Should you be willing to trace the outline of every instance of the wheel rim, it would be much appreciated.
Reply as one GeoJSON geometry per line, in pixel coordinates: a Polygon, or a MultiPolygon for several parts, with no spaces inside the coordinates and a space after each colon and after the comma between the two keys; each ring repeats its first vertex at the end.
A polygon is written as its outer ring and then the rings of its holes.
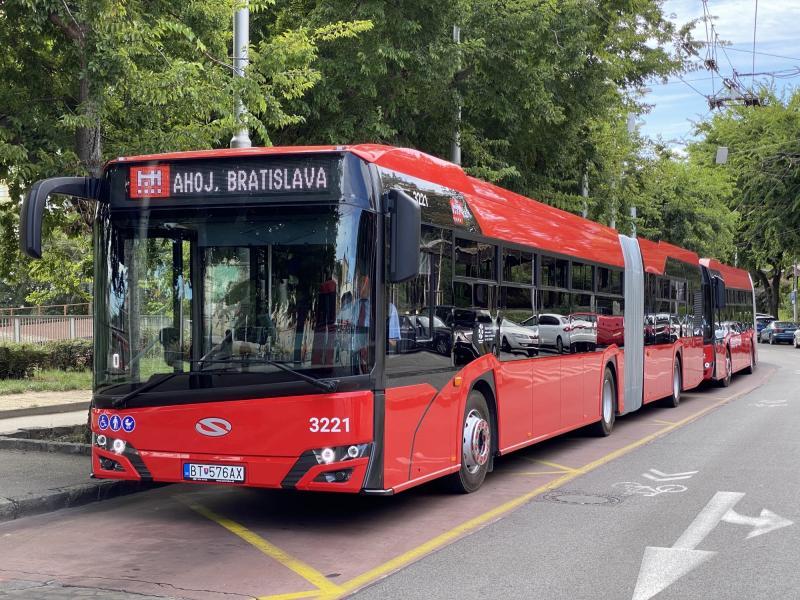
{"type": "Polygon", "coordinates": [[[489,424],[476,409],[472,409],[466,417],[464,425],[462,453],[463,459],[463,464],[470,473],[475,473],[488,461],[490,450],[490,431],[489,424]]]}
{"type": "Polygon", "coordinates": [[[603,419],[606,424],[610,423],[612,417],[613,405],[613,394],[611,382],[609,379],[605,379],[603,387],[603,419]]]}

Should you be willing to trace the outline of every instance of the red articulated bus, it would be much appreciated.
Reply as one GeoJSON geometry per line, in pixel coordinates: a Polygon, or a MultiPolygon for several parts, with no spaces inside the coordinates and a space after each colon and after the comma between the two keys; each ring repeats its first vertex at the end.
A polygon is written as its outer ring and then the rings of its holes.
{"type": "Polygon", "coordinates": [[[746,273],[671,245],[626,237],[609,228],[469,177],[457,166],[413,150],[371,145],[336,147],[255,148],[139,156],[110,161],[101,178],[53,178],[35,183],[22,207],[21,246],[30,257],[41,257],[41,218],[50,193],[97,199],[95,226],[95,378],[91,412],[93,474],[100,478],[174,482],[188,481],[290,489],[391,494],[445,475],[463,493],[478,489],[497,456],[580,427],[593,426],[600,435],[610,434],[616,417],[659,399],[677,406],[681,392],[708,378],[728,382],[733,371],[755,366],[753,288],[746,273]]]}

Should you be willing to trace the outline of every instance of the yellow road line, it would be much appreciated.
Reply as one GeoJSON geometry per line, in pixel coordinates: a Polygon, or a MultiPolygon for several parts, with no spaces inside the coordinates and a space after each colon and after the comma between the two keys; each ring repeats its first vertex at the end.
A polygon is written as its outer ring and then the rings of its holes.
{"type": "Polygon", "coordinates": [[[575,468],[559,464],[554,462],[538,459],[533,460],[538,463],[561,471],[573,473],[576,469],[575,468]]]}
{"type": "Polygon", "coordinates": [[[654,419],[651,421],[658,424],[669,425],[673,425],[674,423],[673,421],[669,421],[660,419],[654,419]]]}
{"type": "Polygon", "coordinates": [[[278,562],[318,588],[318,591],[302,592],[303,596],[292,596],[281,595],[280,598],[298,598],[321,593],[338,595],[344,590],[340,587],[333,583],[321,573],[309,565],[292,556],[245,527],[227,518],[217,514],[204,506],[192,502],[188,506],[196,512],[210,520],[215,522],[271,558],[278,562]]]}
{"type": "Polygon", "coordinates": [[[515,472],[511,474],[518,475],[543,475],[564,474],[572,472],[570,471],[565,471],[562,470],[558,471],[543,471],[521,472],[515,472]]]}
{"type": "Polygon", "coordinates": [[[332,600],[361,587],[410,563],[460,537],[492,522],[544,492],[557,488],[580,476],[585,474],[699,417],[713,409],[752,391],[752,389],[738,393],[712,404],[689,416],[640,439],[607,454],[598,459],[579,468],[573,469],[545,461],[535,461],[558,468],[568,469],[567,473],[556,479],[533,490],[504,503],[447,531],[408,551],[340,585],[340,592],[320,595],[320,600],[332,600]]]}
{"type": "Polygon", "coordinates": [[[320,590],[313,590],[311,591],[287,593],[263,596],[259,596],[256,600],[289,600],[309,598],[317,598],[320,594],[320,590]]]}

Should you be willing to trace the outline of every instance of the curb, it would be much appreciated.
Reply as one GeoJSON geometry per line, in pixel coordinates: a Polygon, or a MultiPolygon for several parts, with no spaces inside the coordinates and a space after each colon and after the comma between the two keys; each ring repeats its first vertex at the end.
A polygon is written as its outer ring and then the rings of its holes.
{"type": "Polygon", "coordinates": [[[90,404],[88,401],[75,402],[53,405],[32,407],[0,411],[0,419],[5,419],[21,417],[63,413],[79,411],[88,411],[90,404]]]}
{"type": "Polygon", "coordinates": [[[62,442],[34,439],[30,439],[4,436],[0,436],[0,449],[46,452],[55,452],[76,455],[91,456],[91,445],[71,442],[62,442]]]}
{"type": "Polygon", "coordinates": [[[144,483],[137,481],[112,481],[106,480],[75,485],[51,490],[43,494],[25,496],[14,498],[0,498],[0,523],[24,517],[87,504],[158,487],[159,484],[144,483]]]}

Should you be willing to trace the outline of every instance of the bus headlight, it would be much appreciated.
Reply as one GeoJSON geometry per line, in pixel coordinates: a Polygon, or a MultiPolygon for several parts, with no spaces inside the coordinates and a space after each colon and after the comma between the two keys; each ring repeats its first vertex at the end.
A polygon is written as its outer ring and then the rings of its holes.
{"type": "Polygon", "coordinates": [[[371,443],[365,443],[363,444],[353,444],[345,446],[320,448],[312,450],[317,460],[318,464],[328,464],[360,458],[369,455],[369,451],[371,447],[371,443]]]}

